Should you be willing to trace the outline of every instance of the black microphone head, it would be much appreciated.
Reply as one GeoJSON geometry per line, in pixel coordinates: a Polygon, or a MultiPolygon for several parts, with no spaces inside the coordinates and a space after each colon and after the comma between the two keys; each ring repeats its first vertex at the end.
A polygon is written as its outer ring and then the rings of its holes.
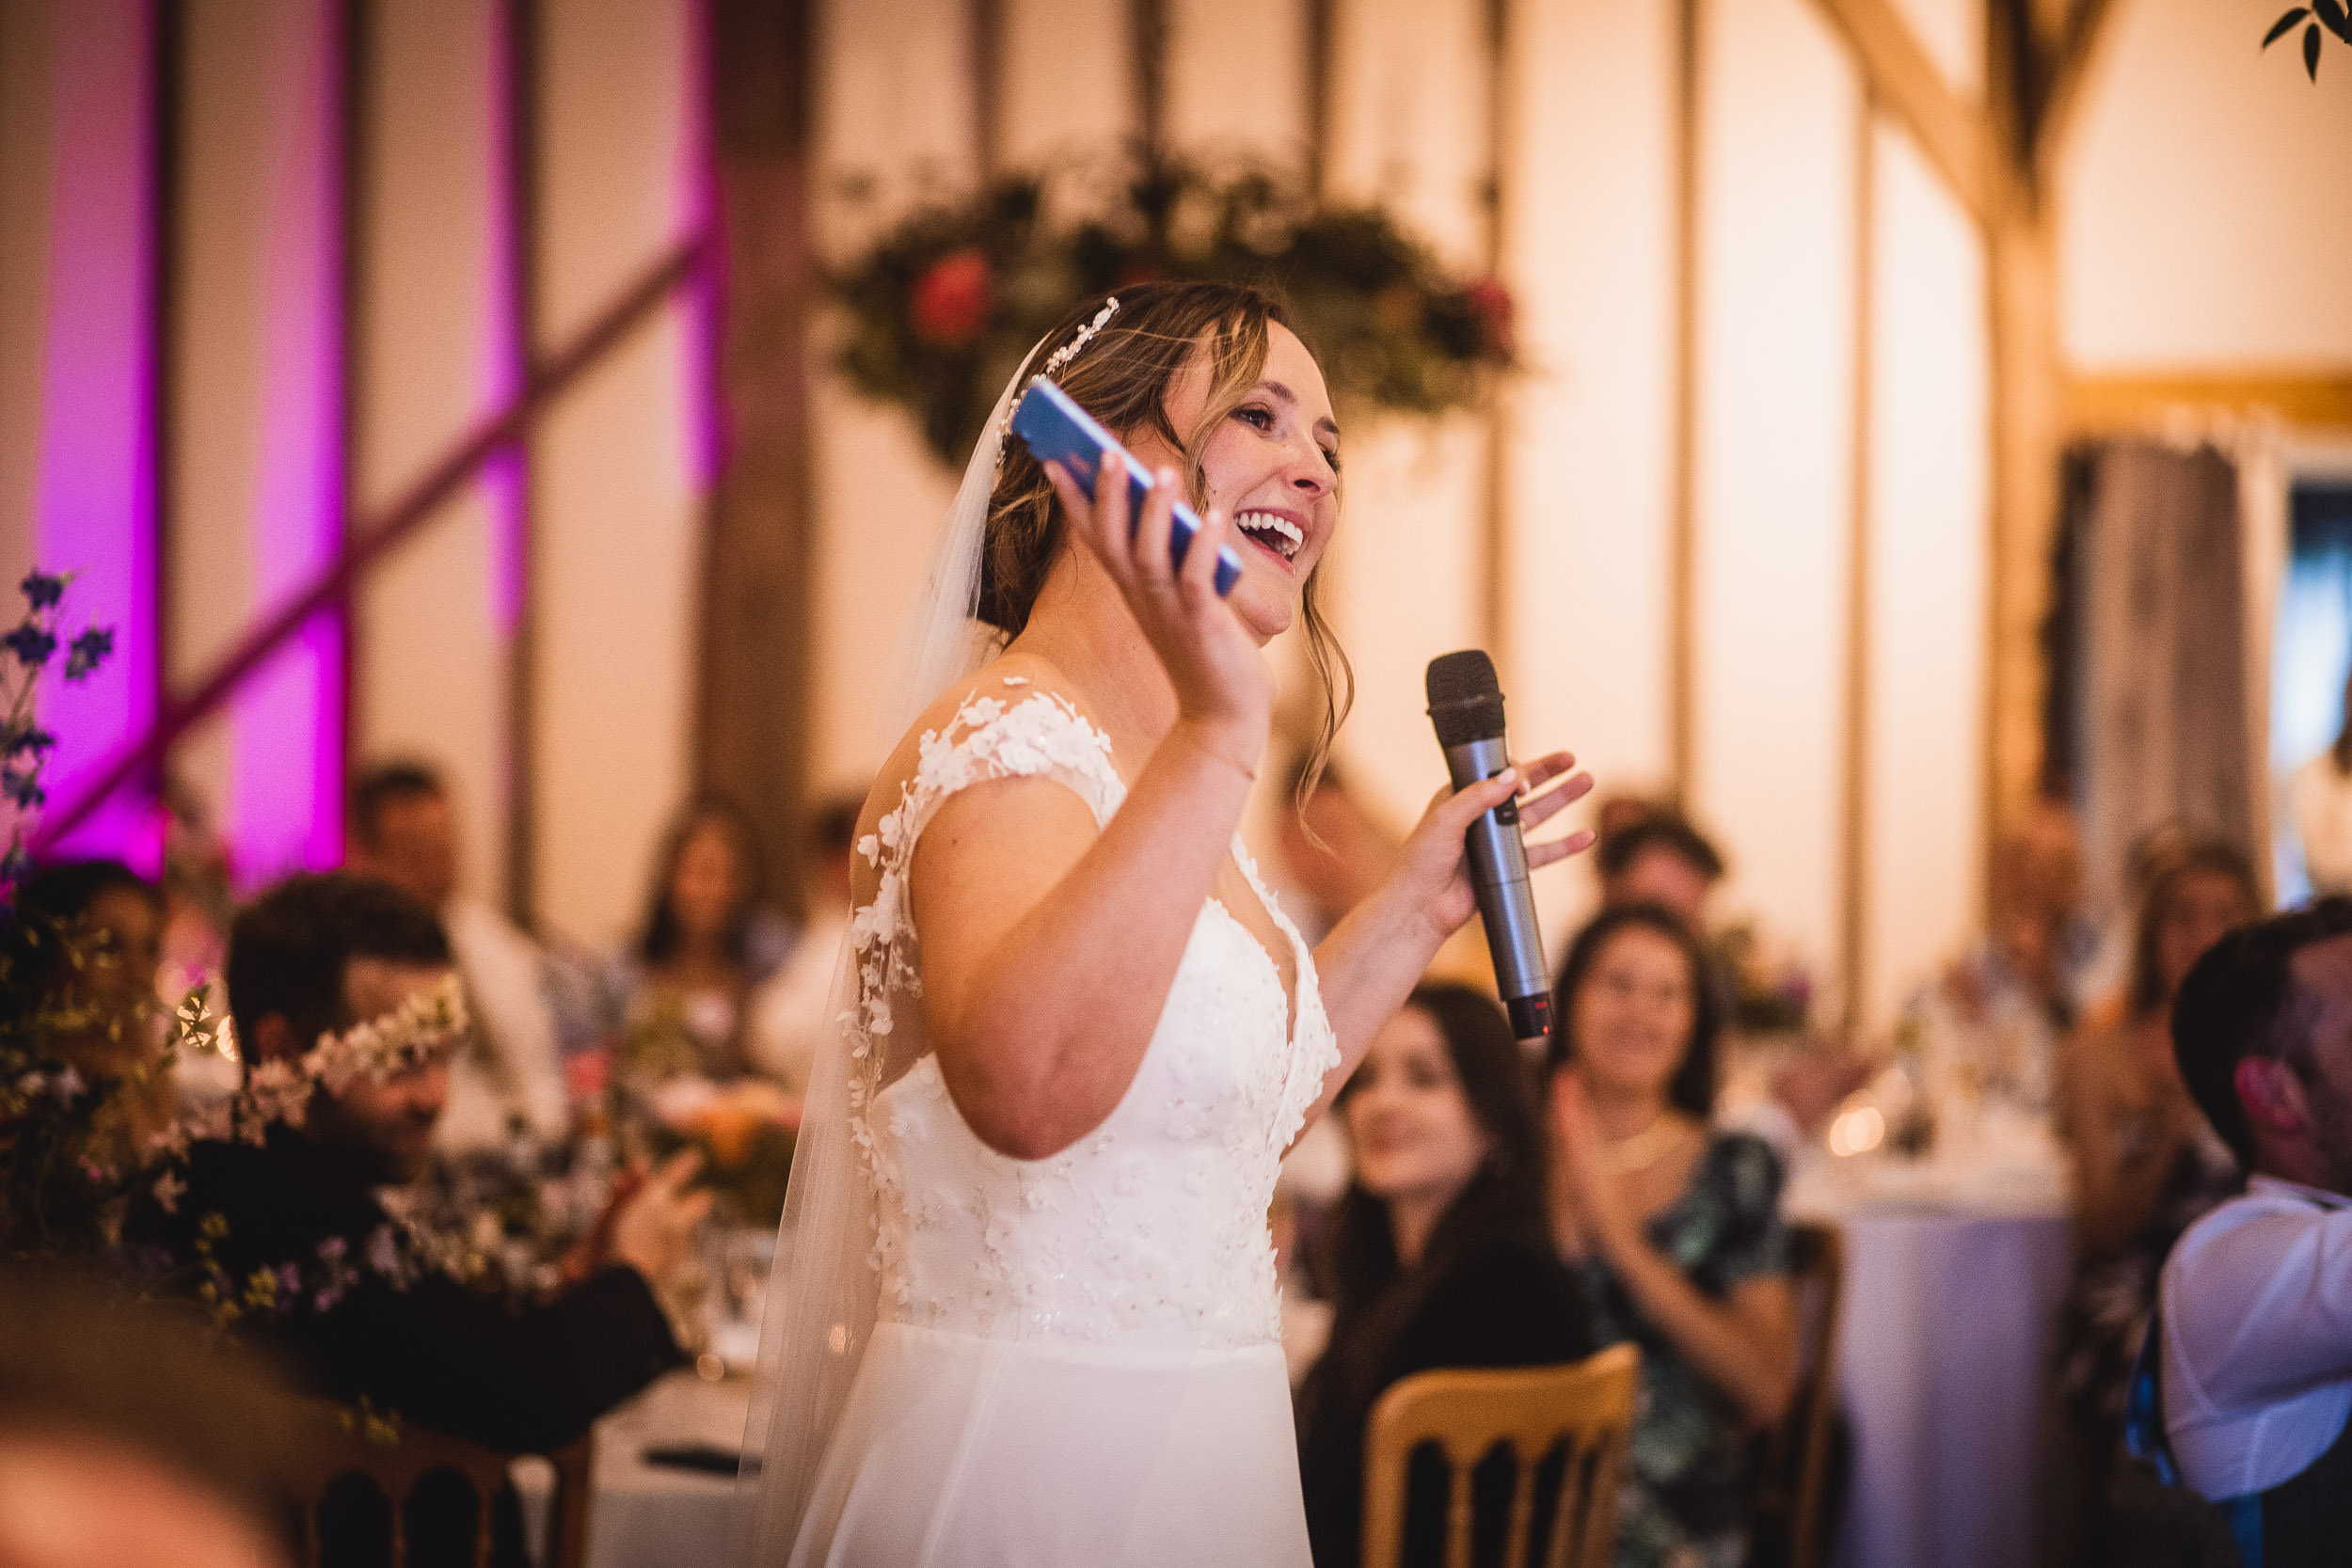
{"type": "Polygon", "coordinates": [[[1484,650],[1467,649],[1438,657],[1427,665],[1425,684],[1429,713],[1441,746],[1448,748],[1485,739],[1500,738],[1504,733],[1503,700],[1492,661],[1484,650]]]}

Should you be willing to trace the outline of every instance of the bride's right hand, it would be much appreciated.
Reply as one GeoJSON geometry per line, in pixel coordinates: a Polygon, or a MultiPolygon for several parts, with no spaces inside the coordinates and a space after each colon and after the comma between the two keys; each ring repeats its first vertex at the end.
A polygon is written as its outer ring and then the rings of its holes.
{"type": "Polygon", "coordinates": [[[1059,463],[1045,468],[1079,539],[1109,573],[1176,689],[1180,724],[1191,727],[1197,741],[1252,774],[1268,735],[1275,692],[1272,670],[1229,604],[1215,590],[1217,550],[1233,536],[1230,519],[1222,508],[1209,510],[1179,572],[1171,562],[1172,507],[1183,491],[1173,469],[1159,470],[1135,527],[1130,526],[1126,472],[1115,457],[1104,459],[1089,495],[1059,463]]]}

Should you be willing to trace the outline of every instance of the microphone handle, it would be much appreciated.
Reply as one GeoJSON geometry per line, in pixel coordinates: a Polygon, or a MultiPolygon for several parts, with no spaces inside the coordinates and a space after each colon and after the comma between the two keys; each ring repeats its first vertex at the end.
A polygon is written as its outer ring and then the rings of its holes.
{"type": "MultiPolygon", "coordinates": [[[[1465,838],[1469,867],[1499,987],[1517,1038],[1534,1040],[1549,1031],[1549,990],[1516,800],[1508,801],[1472,821],[1465,838]]],[[[1506,742],[1500,735],[1444,749],[1454,791],[1492,777],[1510,765],[1506,742]]]]}

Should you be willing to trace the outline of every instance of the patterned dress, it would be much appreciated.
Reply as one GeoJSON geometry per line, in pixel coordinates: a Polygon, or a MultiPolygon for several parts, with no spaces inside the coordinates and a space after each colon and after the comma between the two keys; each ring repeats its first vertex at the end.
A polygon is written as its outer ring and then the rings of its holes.
{"type": "MultiPolygon", "coordinates": [[[[1705,1380],[1641,1311],[1606,1262],[1594,1258],[1580,1270],[1597,1347],[1631,1339],[1643,1353],[1642,1386],[1627,1481],[1620,1496],[1617,1568],[1735,1568],[1746,1559],[1752,1435],[1730,1401],[1705,1380]]],[[[1647,1239],[1697,1290],[1719,1299],[1745,1280],[1788,1273],[1790,1244],[1778,1207],[1783,1174],[1778,1158],[1764,1141],[1744,1132],[1712,1135],[1684,1193],[1647,1225],[1647,1239]]]]}

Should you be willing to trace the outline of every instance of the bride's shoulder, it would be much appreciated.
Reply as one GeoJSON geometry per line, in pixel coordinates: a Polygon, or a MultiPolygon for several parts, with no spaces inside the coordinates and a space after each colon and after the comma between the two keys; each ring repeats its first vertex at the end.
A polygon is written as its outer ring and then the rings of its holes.
{"type": "Polygon", "coordinates": [[[1073,685],[1051,662],[1025,653],[1007,654],[945,690],[908,728],[880,772],[866,812],[877,818],[918,788],[928,772],[952,767],[954,758],[976,748],[1015,737],[1041,744],[1047,752],[1072,752],[1071,761],[1100,759],[1101,770],[1111,773],[1108,744],[1073,685]]]}

